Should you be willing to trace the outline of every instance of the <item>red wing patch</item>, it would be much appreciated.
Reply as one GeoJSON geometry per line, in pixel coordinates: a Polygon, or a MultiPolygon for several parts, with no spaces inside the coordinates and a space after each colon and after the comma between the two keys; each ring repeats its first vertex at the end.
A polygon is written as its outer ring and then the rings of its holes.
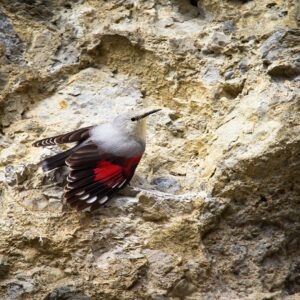
{"type": "Polygon", "coordinates": [[[141,156],[133,156],[133,157],[126,159],[126,162],[123,171],[126,177],[132,177],[136,168],[139,163],[141,159],[141,156]]]}
{"type": "Polygon", "coordinates": [[[87,167],[87,169],[82,169],[82,166],[78,166],[78,170],[72,169],[68,177],[68,183],[66,187],[65,197],[68,203],[80,210],[90,207],[91,210],[95,210],[102,205],[107,202],[114,193],[123,188],[129,183],[142,156],[135,156],[130,158],[112,157],[109,159],[106,155],[105,159],[101,160],[96,163],[94,168],[87,167]]]}
{"type": "Polygon", "coordinates": [[[120,174],[121,177],[122,175],[122,167],[119,165],[111,163],[113,162],[107,161],[101,161],[97,164],[97,168],[94,169],[94,173],[95,175],[94,180],[96,181],[100,181],[100,182],[104,181],[106,185],[111,186],[113,186],[113,182],[112,179],[106,179],[109,178],[114,177],[114,175],[120,174]]]}
{"type": "Polygon", "coordinates": [[[97,164],[97,168],[94,169],[95,178],[95,181],[99,181],[105,180],[107,184],[108,185],[112,183],[110,180],[106,180],[105,179],[111,177],[115,177],[113,176],[119,174],[125,180],[132,177],[137,166],[140,161],[141,157],[139,156],[135,156],[124,160],[125,161],[120,164],[119,164],[108,161],[101,161],[97,164]]]}

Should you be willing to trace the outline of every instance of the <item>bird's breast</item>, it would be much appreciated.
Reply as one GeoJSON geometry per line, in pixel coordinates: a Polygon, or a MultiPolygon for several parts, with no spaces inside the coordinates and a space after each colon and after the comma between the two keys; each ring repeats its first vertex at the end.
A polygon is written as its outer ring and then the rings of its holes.
{"type": "Polygon", "coordinates": [[[141,156],[145,150],[145,146],[144,142],[132,136],[129,136],[123,133],[116,130],[111,126],[106,126],[109,124],[105,124],[95,127],[97,128],[92,129],[91,138],[95,144],[99,147],[99,151],[103,151],[118,156],[124,157],[141,156]]]}

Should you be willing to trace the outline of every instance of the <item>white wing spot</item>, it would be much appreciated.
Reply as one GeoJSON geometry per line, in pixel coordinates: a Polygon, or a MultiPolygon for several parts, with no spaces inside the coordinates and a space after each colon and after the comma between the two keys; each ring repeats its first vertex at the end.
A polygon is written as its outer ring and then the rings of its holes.
{"type": "Polygon", "coordinates": [[[81,197],[79,197],[80,200],[84,200],[88,199],[90,195],[88,194],[85,195],[81,197]]]}
{"type": "Polygon", "coordinates": [[[124,180],[121,184],[120,183],[118,187],[120,188],[125,184],[126,180],[124,180]]]}
{"type": "Polygon", "coordinates": [[[95,196],[87,200],[87,203],[92,203],[96,201],[97,200],[97,196],[95,196]]]}
{"type": "Polygon", "coordinates": [[[85,193],[84,189],[83,191],[76,193],[77,196],[83,195],[85,193]]]}
{"type": "Polygon", "coordinates": [[[98,201],[100,202],[98,203],[103,204],[109,199],[107,198],[109,197],[105,196],[98,201]]]}
{"type": "Polygon", "coordinates": [[[72,182],[76,181],[76,178],[72,177],[69,175],[67,179],[67,181],[72,182]]]}
{"type": "Polygon", "coordinates": [[[68,184],[65,186],[65,190],[69,191],[70,190],[73,188],[68,184]]]}

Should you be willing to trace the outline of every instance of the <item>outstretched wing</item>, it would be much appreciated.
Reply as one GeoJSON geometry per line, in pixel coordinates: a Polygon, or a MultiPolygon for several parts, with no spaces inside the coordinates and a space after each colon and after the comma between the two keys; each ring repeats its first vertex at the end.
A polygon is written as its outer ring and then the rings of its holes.
{"type": "Polygon", "coordinates": [[[90,127],[85,127],[68,133],[52,137],[39,140],[33,143],[33,146],[38,147],[42,146],[42,147],[59,144],[70,143],[76,142],[80,142],[88,138],[90,134],[90,129],[94,127],[95,126],[88,126],[90,127]]]}
{"type": "Polygon", "coordinates": [[[97,145],[92,142],[90,142],[83,146],[68,157],[66,163],[70,168],[71,170],[67,178],[67,182],[64,196],[67,202],[72,206],[80,210],[88,208],[94,210],[98,208],[109,200],[111,195],[123,188],[129,183],[142,156],[142,155],[125,158],[102,152],[97,145]]]}

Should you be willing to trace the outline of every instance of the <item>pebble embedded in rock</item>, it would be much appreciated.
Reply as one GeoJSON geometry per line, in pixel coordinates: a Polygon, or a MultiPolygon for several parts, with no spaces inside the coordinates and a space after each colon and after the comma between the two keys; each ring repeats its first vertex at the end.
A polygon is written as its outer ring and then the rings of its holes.
{"type": "Polygon", "coordinates": [[[30,167],[22,164],[23,165],[9,165],[5,167],[5,180],[7,184],[11,186],[18,185],[22,184],[27,178],[29,173],[33,171],[34,170],[30,170],[30,167]]]}
{"type": "Polygon", "coordinates": [[[236,30],[233,21],[227,20],[229,21],[225,21],[223,24],[223,30],[225,34],[229,34],[234,32],[236,30]]]}
{"type": "Polygon", "coordinates": [[[180,189],[180,185],[177,181],[177,180],[171,177],[156,177],[158,178],[154,178],[151,182],[152,185],[155,185],[155,189],[156,188],[160,191],[168,193],[175,193],[179,191],[180,189]]]}
{"type": "Polygon", "coordinates": [[[232,71],[227,71],[224,75],[225,80],[228,80],[233,78],[234,76],[234,72],[232,71]]]}

